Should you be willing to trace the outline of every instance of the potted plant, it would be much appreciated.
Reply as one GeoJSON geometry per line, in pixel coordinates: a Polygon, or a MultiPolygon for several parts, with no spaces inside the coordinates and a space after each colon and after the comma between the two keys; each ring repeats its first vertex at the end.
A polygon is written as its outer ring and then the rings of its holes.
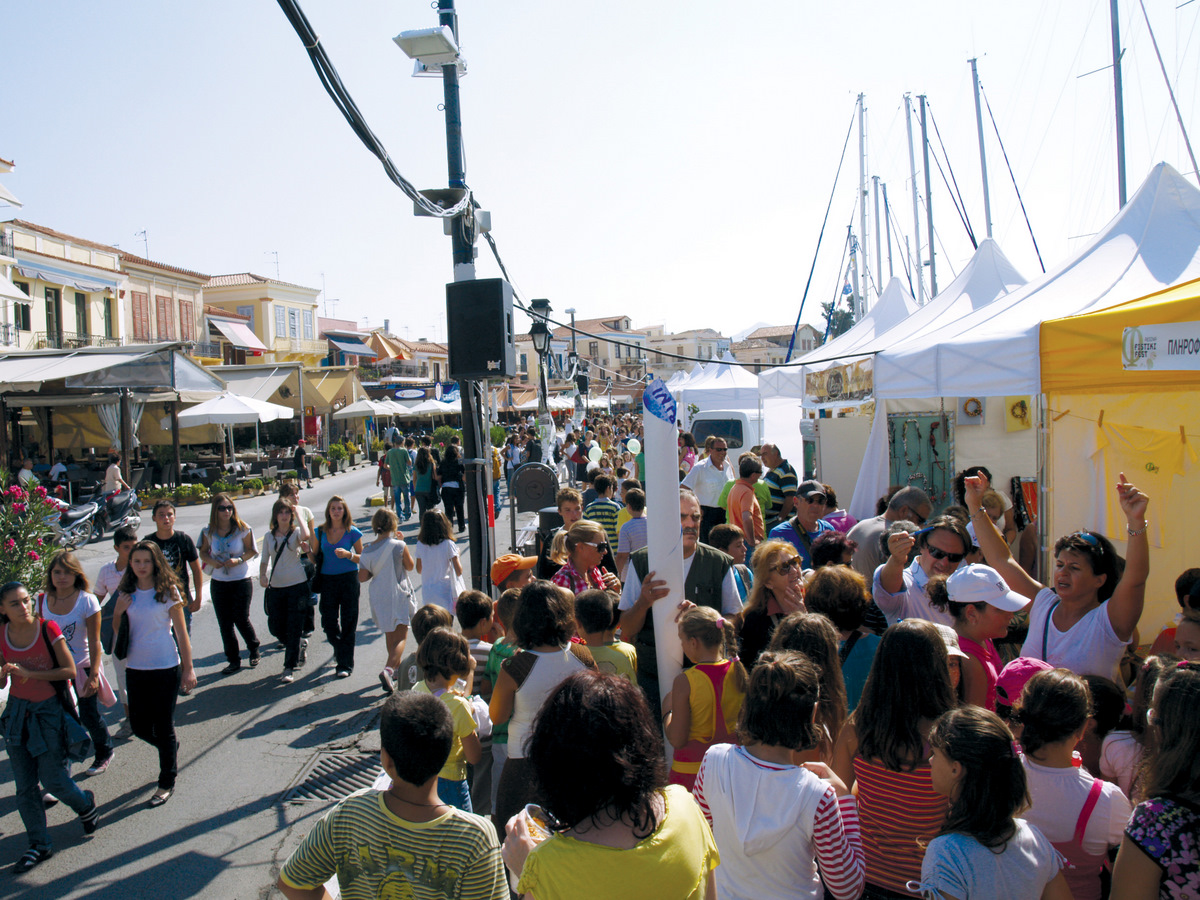
{"type": "Polygon", "coordinates": [[[377,437],[371,440],[369,458],[372,463],[377,463],[383,451],[385,442],[380,438],[377,437]]]}
{"type": "Polygon", "coordinates": [[[327,456],[329,461],[331,474],[342,468],[348,454],[344,445],[335,442],[330,444],[327,452],[327,456]]]}
{"type": "Polygon", "coordinates": [[[243,491],[252,496],[257,495],[263,491],[264,483],[262,479],[255,477],[249,477],[242,484],[243,491]]]}

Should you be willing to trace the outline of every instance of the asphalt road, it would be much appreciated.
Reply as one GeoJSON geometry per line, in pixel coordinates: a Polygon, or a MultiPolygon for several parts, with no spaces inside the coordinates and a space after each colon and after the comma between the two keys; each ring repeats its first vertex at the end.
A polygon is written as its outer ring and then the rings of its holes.
{"type": "MultiPolygon", "coordinates": [[[[226,665],[211,604],[193,617],[192,634],[198,689],[177,704],[176,725],[181,744],[177,788],[167,805],[154,809],[145,807],[157,781],[157,751],[136,738],[118,743],[114,762],[105,774],[88,779],[85,765],[74,767],[79,785],[94,792],[101,807],[101,826],[94,836],[84,838],[78,818],[61,803],[47,812],[55,856],[28,873],[15,877],[7,871],[28,846],[17,810],[7,754],[0,756],[0,897],[131,900],[208,897],[236,900],[271,897],[279,866],[331,801],[283,802],[283,795],[304,776],[318,755],[341,751],[352,757],[378,752],[377,718],[383,695],[377,677],[385,656],[383,637],[371,621],[364,591],[353,676],[335,679],[331,650],[318,627],[310,642],[307,664],[292,684],[281,684],[282,650],[268,634],[257,577],[251,617],[263,646],[261,666],[224,677],[218,673],[226,665]]],[[[320,521],[326,501],[336,493],[346,497],[359,528],[370,535],[367,497],[374,492],[375,469],[364,467],[316,481],[300,497],[320,521]]],[[[273,495],[237,500],[239,513],[260,538],[268,524],[273,495]]],[[[78,551],[90,578],[113,556],[110,536],[78,551]]],[[[175,527],[196,538],[208,519],[209,506],[179,507],[175,527]]],[[[507,520],[496,528],[499,546],[508,548],[507,520]]],[[[415,541],[416,516],[401,530],[405,541],[415,541]]],[[[120,716],[120,705],[105,712],[113,733],[120,716]]],[[[146,510],[140,534],[150,533],[150,514],[146,510]]],[[[459,544],[465,566],[468,558],[465,542],[459,544]]]]}

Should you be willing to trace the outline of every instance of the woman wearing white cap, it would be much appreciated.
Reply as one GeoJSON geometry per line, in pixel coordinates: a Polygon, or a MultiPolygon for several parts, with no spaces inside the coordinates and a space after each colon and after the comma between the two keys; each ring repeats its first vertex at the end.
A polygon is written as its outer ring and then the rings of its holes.
{"type": "Polygon", "coordinates": [[[995,711],[996,683],[1004,662],[992,642],[1006,635],[1013,615],[1029,605],[1029,601],[1011,590],[997,571],[983,564],[963,565],[947,578],[932,578],[927,587],[931,605],[950,613],[960,648],[967,655],[962,664],[962,688],[960,693],[965,702],[995,711]]]}

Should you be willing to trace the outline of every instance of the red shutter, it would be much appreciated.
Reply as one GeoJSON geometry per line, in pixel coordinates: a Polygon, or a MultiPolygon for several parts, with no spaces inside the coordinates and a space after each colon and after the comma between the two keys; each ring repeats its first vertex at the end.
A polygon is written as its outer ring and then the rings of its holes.
{"type": "Polygon", "coordinates": [[[161,340],[172,340],[171,313],[170,296],[156,295],[157,338],[161,340]]]}
{"type": "Polygon", "coordinates": [[[150,321],[149,298],[147,293],[139,292],[131,292],[134,339],[149,340],[150,336],[150,321]]]}
{"type": "Polygon", "coordinates": [[[179,299],[179,313],[180,341],[190,341],[194,339],[193,326],[193,305],[191,301],[183,299],[179,299]]]}

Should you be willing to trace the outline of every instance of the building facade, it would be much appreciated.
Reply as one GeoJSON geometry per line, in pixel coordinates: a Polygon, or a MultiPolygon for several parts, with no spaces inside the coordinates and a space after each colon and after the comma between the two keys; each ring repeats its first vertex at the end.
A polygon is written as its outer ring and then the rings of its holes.
{"type": "Polygon", "coordinates": [[[320,365],[328,354],[328,344],[319,337],[317,297],[321,289],[292,284],[250,273],[213,276],[204,287],[205,302],[215,308],[249,317],[248,327],[265,348],[264,354],[246,362],[299,362],[312,366],[320,365]]]}

